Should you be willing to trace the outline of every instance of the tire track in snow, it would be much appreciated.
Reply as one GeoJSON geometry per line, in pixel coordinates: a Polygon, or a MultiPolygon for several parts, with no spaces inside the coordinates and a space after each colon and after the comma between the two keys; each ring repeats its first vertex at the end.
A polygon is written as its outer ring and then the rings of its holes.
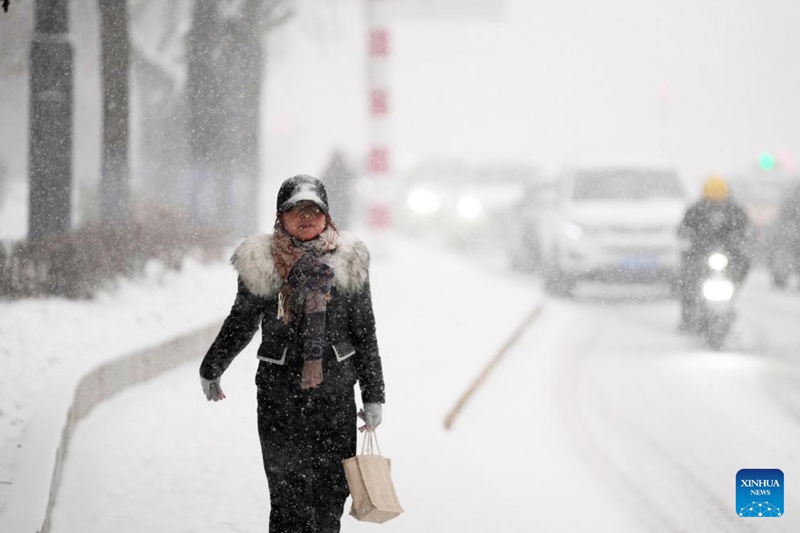
{"type": "MultiPolygon", "coordinates": [[[[719,353],[719,357],[724,357],[726,352],[739,352],[748,357],[755,357],[760,365],[757,383],[766,398],[770,400],[792,420],[800,425],[800,358],[800,344],[795,336],[775,337],[778,331],[789,332],[796,328],[796,318],[800,313],[800,302],[780,294],[777,299],[757,288],[758,292],[744,293],[739,304],[739,319],[732,332],[736,335],[726,350],[719,353]]],[[[782,464],[790,468],[798,454],[796,439],[784,438],[776,450],[784,458],[782,464]]],[[[628,311],[624,313],[627,318],[639,324],[648,326],[655,331],[661,329],[645,316],[628,311]]],[[[789,508],[791,495],[787,492],[785,506],[789,508]]],[[[700,347],[706,350],[698,340],[700,347]]]]}
{"type": "Polygon", "coordinates": [[[571,344],[567,353],[569,357],[560,379],[561,385],[559,403],[564,410],[568,428],[575,436],[574,441],[604,479],[613,476],[619,486],[624,488],[629,495],[639,503],[637,515],[647,527],[647,531],[682,532],[690,529],[701,531],[757,531],[754,527],[741,521],[728,504],[715,495],[712,489],[700,479],[685,465],[630,419],[614,408],[598,389],[596,377],[590,374],[587,364],[591,357],[603,357],[596,344],[605,332],[614,330],[605,311],[597,314],[597,320],[583,320],[592,324],[592,331],[581,340],[571,344]],[[638,463],[651,468],[671,485],[681,488],[670,500],[671,509],[680,510],[680,516],[663,508],[663,500],[653,494],[653,484],[658,480],[651,477],[642,480],[642,471],[630,472],[609,444],[589,429],[591,419],[598,420],[604,428],[613,427],[616,443],[635,450],[646,457],[638,463]],[[580,404],[581,396],[586,397],[592,416],[586,415],[580,404]],[[703,494],[705,499],[702,507],[693,499],[696,494],[703,494]],[[701,509],[698,516],[689,516],[686,510],[701,509]]]}
{"type": "MultiPolygon", "coordinates": [[[[747,309],[741,313],[742,319],[755,328],[757,338],[762,339],[754,349],[756,352],[773,358],[767,371],[760,373],[760,383],[763,389],[776,405],[794,420],[800,424],[800,370],[797,363],[800,347],[780,346],[775,343],[767,333],[775,324],[774,318],[775,314],[770,312],[775,310],[775,306],[770,302],[764,302],[759,299],[753,299],[747,304],[759,306],[759,310],[755,311],[747,309]]],[[[800,303],[793,311],[800,312],[800,303]]],[[[791,327],[795,324],[787,324],[787,328],[791,327]]]]}
{"type": "Polygon", "coordinates": [[[671,533],[682,531],[670,519],[655,502],[646,496],[646,492],[620,469],[610,453],[603,449],[588,429],[580,409],[577,381],[578,368],[576,354],[589,349],[601,335],[596,326],[590,333],[585,334],[583,338],[571,337],[570,344],[564,352],[570,358],[559,377],[557,405],[564,413],[563,420],[568,433],[572,435],[572,441],[578,452],[594,472],[597,478],[611,483],[614,493],[622,492],[634,503],[629,508],[649,533],[671,533]]]}

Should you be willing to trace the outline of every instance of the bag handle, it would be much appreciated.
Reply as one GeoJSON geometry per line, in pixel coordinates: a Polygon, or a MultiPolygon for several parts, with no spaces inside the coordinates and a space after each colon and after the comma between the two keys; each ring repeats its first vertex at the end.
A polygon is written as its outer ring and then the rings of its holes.
{"type": "Polygon", "coordinates": [[[381,453],[376,434],[375,429],[366,429],[364,436],[362,440],[362,446],[361,455],[376,455],[381,455],[381,453]],[[375,452],[377,449],[377,454],[375,452]]]}

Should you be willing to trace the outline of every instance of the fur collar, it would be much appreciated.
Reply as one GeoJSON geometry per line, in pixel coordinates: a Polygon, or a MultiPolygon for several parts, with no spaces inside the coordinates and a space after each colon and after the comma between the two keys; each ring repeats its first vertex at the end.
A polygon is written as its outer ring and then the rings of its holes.
{"type": "MultiPolygon", "coordinates": [[[[272,234],[256,234],[247,238],[238,246],[230,261],[247,288],[256,296],[267,297],[276,295],[283,284],[283,280],[275,268],[271,252],[272,234]]],[[[340,245],[332,254],[332,267],[334,271],[334,285],[340,292],[352,293],[361,289],[368,280],[369,262],[369,253],[364,243],[351,233],[340,230],[340,245]]]]}

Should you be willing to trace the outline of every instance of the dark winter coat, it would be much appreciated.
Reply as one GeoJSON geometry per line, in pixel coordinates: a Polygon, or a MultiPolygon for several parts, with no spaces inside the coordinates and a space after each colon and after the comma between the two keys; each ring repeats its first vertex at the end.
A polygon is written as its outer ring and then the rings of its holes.
{"type": "Polygon", "coordinates": [[[720,246],[732,252],[739,251],[744,247],[747,236],[749,223],[748,218],[743,208],[731,199],[720,202],[713,202],[702,199],[691,206],[686,213],[679,229],[681,235],[690,240],[691,244],[690,254],[697,253],[704,253],[714,246],[720,246]]]}
{"type": "Polygon", "coordinates": [[[730,256],[729,272],[737,283],[743,282],[750,269],[750,260],[746,251],[749,221],[744,209],[731,199],[720,202],[714,202],[701,199],[689,208],[679,228],[679,235],[690,240],[690,247],[683,253],[681,280],[682,292],[684,299],[693,299],[699,292],[699,283],[706,268],[706,255],[715,248],[720,247],[730,256]]]}
{"type": "MultiPolygon", "coordinates": [[[[299,396],[303,361],[294,329],[277,318],[279,291],[284,283],[274,266],[271,251],[272,235],[261,234],[249,237],[236,249],[231,261],[239,275],[238,292],[233,306],[218,335],[205,356],[200,369],[200,375],[206,379],[217,379],[250,341],[260,326],[263,336],[258,351],[259,366],[255,379],[260,393],[277,399],[299,396]]],[[[334,280],[326,315],[327,344],[323,357],[323,381],[321,385],[304,393],[317,397],[345,395],[352,392],[355,382],[360,384],[362,402],[385,402],[384,385],[370,291],[368,250],[358,238],[347,232],[341,232],[340,245],[331,255],[334,280]]]]}

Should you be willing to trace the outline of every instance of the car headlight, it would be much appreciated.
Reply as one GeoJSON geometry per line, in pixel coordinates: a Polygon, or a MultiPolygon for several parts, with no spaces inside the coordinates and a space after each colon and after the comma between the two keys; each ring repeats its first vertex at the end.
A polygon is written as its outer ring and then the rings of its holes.
{"type": "Polygon", "coordinates": [[[440,201],[439,197],[436,193],[429,190],[419,188],[421,189],[414,189],[409,193],[407,201],[409,208],[416,214],[423,215],[432,214],[438,211],[440,207],[440,201]]]}
{"type": "Polygon", "coordinates": [[[727,256],[721,253],[713,253],[708,257],[707,263],[710,268],[715,271],[722,271],[728,266],[729,260],[727,256]]]}
{"type": "Polygon", "coordinates": [[[584,235],[584,231],[582,227],[572,222],[567,222],[563,224],[562,229],[563,234],[568,238],[572,240],[578,240],[584,235]]]}
{"type": "Polygon", "coordinates": [[[734,290],[734,284],[728,280],[708,280],[703,285],[702,289],[704,297],[708,300],[717,302],[730,300],[732,298],[734,290]]]}
{"type": "Polygon", "coordinates": [[[476,198],[472,196],[464,196],[459,199],[457,206],[458,213],[464,218],[470,220],[474,219],[480,216],[483,210],[481,202],[476,198]]]}

